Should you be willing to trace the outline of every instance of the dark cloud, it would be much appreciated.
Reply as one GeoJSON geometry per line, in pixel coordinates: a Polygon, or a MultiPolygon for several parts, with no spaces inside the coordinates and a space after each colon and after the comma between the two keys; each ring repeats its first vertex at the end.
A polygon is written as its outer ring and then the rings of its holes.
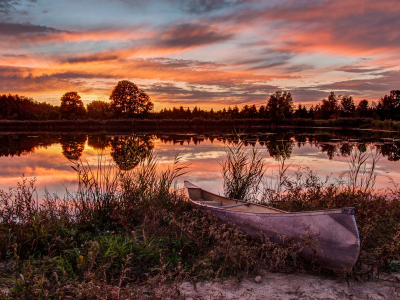
{"type": "Polygon", "coordinates": [[[355,66],[345,66],[338,69],[336,70],[351,73],[367,73],[383,71],[385,69],[381,68],[366,68],[355,66]]]}
{"type": "Polygon", "coordinates": [[[284,64],[288,63],[291,57],[290,55],[286,55],[283,53],[281,54],[280,54],[275,57],[257,57],[241,60],[235,62],[236,65],[247,65],[247,69],[250,70],[266,69],[284,65],[284,64]]]}
{"type": "Polygon", "coordinates": [[[224,42],[233,38],[233,34],[228,34],[222,33],[209,26],[198,24],[187,23],[173,26],[164,31],[161,36],[161,40],[157,44],[158,46],[166,48],[187,48],[211,44],[216,43],[224,42]]]}
{"type": "Polygon", "coordinates": [[[205,69],[210,70],[218,68],[224,66],[215,62],[203,61],[194,60],[174,59],[162,57],[158,58],[140,59],[136,59],[134,60],[140,64],[138,65],[145,66],[158,66],[167,69],[181,70],[182,69],[194,69],[198,70],[200,69],[204,70],[205,69]]]}
{"type": "Polygon", "coordinates": [[[262,5],[249,5],[229,11],[220,16],[211,17],[209,22],[219,22],[240,25],[258,26],[281,33],[285,33],[284,38],[279,42],[296,42],[293,46],[300,51],[305,47],[307,49],[318,46],[348,52],[352,52],[361,50],[368,51],[375,49],[388,49],[397,50],[400,45],[400,5],[398,1],[392,0],[383,0],[378,2],[373,0],[349,0],[344,3],[326,0],[312,1],[283,0],[274,2],[267,1],[262,5]]]}
{"type": "Polygon", "coordinates": [[[28,23],[21,24],[19,23],[6,23],[0,22],[0,35],[10,35],[12,36],[30,34],[35,34],[52,33],[65,32],[57,29],[45,26],[35,25],[28,23]]]}
{"type": "Polygon", "coordinates": [[[377,100],[381,97],[387,94],[392,90],[399,89],[400,75],[400,71],[388,71],[380,73],[376,78],[359,80],[350,80],[335,82],[330,84],[318,85],[314,87],[306,88],[296,88],[288,89],[292,94],[295,103],[319,104],[322,99],[327,97],[330,91],[334,91],[338,95],[351,95],[363,99],[366,95],[370,95],[370,100],[377,100]]]}
{"type": "MultiPolygon", "coordinates": [[[[94,74],[82,72],[62,72],[50,74],[44,74],[37,76],[32,74],[35,69],[6,66],[0,66],[0,93],[13,93],[16,91],[25,93],[42,91],[56,87],[58,89],[75,89],[79,88],[80,90],[85,89],[86,83],[84,79],[109,79],[114,77],[102,74],[94,74]]],[[[85,90],[91,90],[89,87],[85,90]]]]}
{"type": "Polygon", "coordinates": [[[220,10],[223,9],[235,7],[242,4],[247,4],[253,2],[257,2],[257,0],[193,0],[189,1],[183,0],[178,0],[182,6],[184,11],[193,14],[202,14],[220,10]]]}
{"type": "MultiPolygon", "coordinates": [[[[5,15],[9,15],[11,13],[18,12],[24,15],[26,15],[29,13],[26,11],[18,11],[18,7],[21,3],[23,1],[19,0],[0,0],[0,16],[1,14],[5,15]]],[[[37,0],[28,0],[29,6],[32,6],[32,4],[37,3],[37,0]]]]}
{"type": "Polygon", "coordinates": [[[15,10],[15,9],[14,5],[18,3],[17,1],[1,0],[0,1],[0,14],[6,14],[6,15],[10,13],[11,11],[15,10]]]}
{"type": "Polygon", "coordinates": [[[28,56],[22,54],[16,55],[18,54],[12,54],[6,53],[1,55],[2,57],[13,58],[24,58],[28,56]]]}
{"type": "Polygon", "coordinates": [[[331,84],[321,85],[318,86],[319,89],[327,89],[337,91],[341,91],[347,94],[355,94],[371,92],[375,92],[386,93],[391,90],[400,88],[400,71],[389,71],[380,73],[376,78],[357,80],[351,80],[335,82],[331,84]]]}
{"type": "Polygon", "coordinates": [[[186,4],[185,10],[191,13],[197,14],[210,12],[216,10],[232,5],[231,1],[223,0],[191,0],[193,1],[188,1],[186,4]]]}
{"type": "Polygon", "coordinates": [[[100,62],[105,61],[117,60],[119,57],[116,55],[91,55],[87,56],[75,57],[68,58],[65,60],[61,62],[66,63],[64,62],[69,63],[71,64],[78,63],[100,62]]]}

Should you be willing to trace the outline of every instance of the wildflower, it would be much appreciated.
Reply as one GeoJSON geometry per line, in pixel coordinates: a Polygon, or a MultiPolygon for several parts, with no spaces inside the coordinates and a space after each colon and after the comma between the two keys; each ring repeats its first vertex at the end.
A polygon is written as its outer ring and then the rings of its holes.
{"type": "Polygon", "coordinates": [[[114,234],[114,231],[112,231],[111,234],[114,234]]]}
{"type": "Polygon", "coordinates": [[[134,234],[135,232],[136,231],[131,231],[131,234],[134,234]]]}
{"type": "Polygon", "coordinates": [[[105,233],[109,234],[111,232],[108,231],[105,233]]]}

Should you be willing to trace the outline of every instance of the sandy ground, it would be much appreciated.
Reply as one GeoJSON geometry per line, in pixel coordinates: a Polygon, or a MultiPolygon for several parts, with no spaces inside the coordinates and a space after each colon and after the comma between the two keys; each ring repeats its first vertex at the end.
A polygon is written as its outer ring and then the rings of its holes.
{"type": "Polygon", "coordinates": [[[179,288],[180,292],[188,299],[276,299],[287,300],[308,299],[364,299],[368,300],[383,299],[389,299],[391,300],[400,299],[400,274],[394,275],[381,275],[379,280],[364,282],[343,281],[339,283],[337,280],[329,279],[303,274],[291,274],[269,273],[261,277],[261,282],[257,283],[254,277],[250,277],[239,280],[228,280],[221,282],[197,283],[195,291],[193,284],[186,282],[182,283],[179,288]]]}

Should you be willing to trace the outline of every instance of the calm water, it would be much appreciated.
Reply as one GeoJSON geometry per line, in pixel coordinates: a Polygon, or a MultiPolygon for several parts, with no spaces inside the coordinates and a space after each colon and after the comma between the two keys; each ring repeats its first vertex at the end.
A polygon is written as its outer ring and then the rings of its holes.
{"type": "MultiPolygon", "coordinates": [[[[233,135],[225,132],[201,133],[186,132],[174,133],[138,133],[129,135],[112,133],[69,134],[59,133],[55,134],[45,133],[0,133],[0,190],[15,187],[23,174],[28,177],[36,177],[39,196],[43,195],[45,189],[60,196],[65,195],[65,187],[72,192],[77,187],[75,171],[71,167],[71,160],[84,159],[93,164],[97,164],[97,157],[100,152],[118,165],[121,169],[128,170],[136,167],[136,161],[127,149],[136,141],[140,141],[139,150],[153,149],[157,151],[161,167],[171,163],[177,151],[181,154],[183,162],[190,164],[189,172],[181,178],[180,183],[185,179],[217,193],[222,191],[222,181],[219,163],[225,158],[225,146],[234,141],[233,135]]],[[[350,131],[306,130],[302,129],[290,131],[255,131],[246,136],[247,148],[256,147],[262,150],[262,154],[269,166],[266,176],[273,176],[277,169],[277,157],[281,152],[290,164],[289,172],[294,173],[299,167],[309,167],[323,177],[332,174],[336,176],[348,170],[349,155],[353,148],[382,156],[377,165],[377,188],[389,187],[389,176],[396,182],[400,182],[400,135],[396,133],[382,133],[366,131],[350,131]]]]}

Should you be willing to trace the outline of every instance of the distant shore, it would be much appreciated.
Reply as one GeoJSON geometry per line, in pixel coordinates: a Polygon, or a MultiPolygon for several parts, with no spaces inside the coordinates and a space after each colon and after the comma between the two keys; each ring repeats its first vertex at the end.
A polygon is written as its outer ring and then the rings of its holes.
{"type": "Polygon", "coordinates": [[[393,121],[389,120],[383,121],[376,120],[369,118],[342,118],[326,120],[298,119],[284,119],[280,120],[264,119],[209,119],[195,118],[193,119],[122,119],[100,120],[52,120],[40,121],[24,120],[20,121],[14,120],[0,120],[0,131],[48,131],[83,130],[87,131],[102,130],[110,130],[127,131],[144,129],[155,130],[162,130],[179,127],[183,129],[198,130],[202,130],[228,128],[244,129],[249,128],[293,128],[297,127],[301,128],[332,128],[339,129],[343,128],[350,129],[358,129],[390,131],[400,131],[400,121],[393,121]]]}

